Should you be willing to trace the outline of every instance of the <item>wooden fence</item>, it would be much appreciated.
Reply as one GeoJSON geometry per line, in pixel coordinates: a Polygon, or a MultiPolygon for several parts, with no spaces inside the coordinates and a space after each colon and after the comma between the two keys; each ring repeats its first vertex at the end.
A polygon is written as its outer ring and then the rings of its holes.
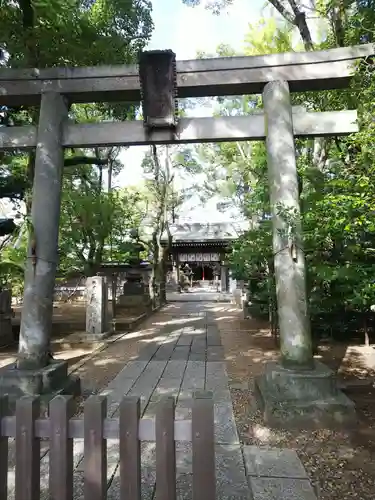
{"type": "Polygon", "coordinates": [[[40,401],[38,397],[25,397],[17,400],[15,416],[8,416],[8,402],[6,396],[0,399],[1,434],[0,441],[0,500],[7,499],[8,449],[8,438],[15,438],[15,500],[40,500],[40,439],[49,439],[49,499],[54,500],[73,500],[73,439],[84,438],[84,499],[89,500],[102,500],[106,498],[107,482],[107,439],[119,439],[120,500],[141,500],[141,441],[156,441],[156,500],[176,500],[176,466],[175,441],[192,441],[193,500],[215,500],[215,463],[213,401],[211,393],[202,392],[193,394],[192,420],[175,420],[175,409],[174,398],[168,397],[158,402],[155,419],[140,419],[140,400],[136,397],[125,397],[119,405],[119,418],[107,418],[107,402],[105,396],[92,396],[85,402],[84,417],[73,418],[75,407],[72,396],[57,396],[49,403],[49,418],[40,418],[40,401]]]}

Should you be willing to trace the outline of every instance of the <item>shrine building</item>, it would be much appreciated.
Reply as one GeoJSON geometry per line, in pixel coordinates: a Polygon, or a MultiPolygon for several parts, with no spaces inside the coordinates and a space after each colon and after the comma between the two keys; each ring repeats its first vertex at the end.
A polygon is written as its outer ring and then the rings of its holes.
{"type": "Polygon", "coordinates": [[[188,266],[191,270],[191,278],[193,286],[199,285],[204,287],[213,285],[219,282],[220,291],[228,291],[229,287],[229,271],[227,259],[227,254],[231,247],[232,242],[237,239],[244,229],[239,223],[231,222],[222,222],[220,223],[192,223],[174,224],[171,228],[172,242],[172,246],[170,258],[170,269],[174,282],[178,282],[180,271],[188,266]]]}

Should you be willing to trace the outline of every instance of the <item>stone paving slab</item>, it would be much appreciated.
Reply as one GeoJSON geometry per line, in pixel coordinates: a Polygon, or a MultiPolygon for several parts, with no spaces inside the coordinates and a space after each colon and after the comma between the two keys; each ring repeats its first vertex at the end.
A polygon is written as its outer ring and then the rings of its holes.
{"type": "Polygon", "coordinates": [[[180,393],[175,409],[175,420],[191,420],[192,416],[192,399],[191,395],[187,397],[183,397],[180,391],[180,393]]]}
{"type": "Polygon", "coordinates": [[[214,403],[217,404],[226,405],[232,407],[232,403],[231,394],[229,389],[228,387],[224,389],[216,389],[215,391],[211,391],[213,396],[214,403]]]}
{"type": "Polygon", "coordinates": [[[181,377],[175,378],[163,377],[157,384],[153,393],[152,392],[151,401],[159,401],[162,397],[173,396],[176,400],[180,391],[181,381],[181,377]]]}
{"type": "Polygon", "coordinates": [[[204,389],[205,381],[206,363],[203,361],[191,361],[191,354],[190,356],[186,368],[182,382],[181,387],[181,394],[180,394],[182,398],[191,397],[191,392],[196,390],[200,390],[204,389]]]}
{"type": "Polygon", "coordinates": [[[171,357],[173,353],[174,349],[174,346],[161,346],[157,351],[152,359],[155,361],[168,361],[171,357]]]}
{"type": "Polygon", "coordinates": [[[147,365],[148,361],[129,361],[125,366],[118,374],[110,383],[107,388],[116,386],[118,382],[123,380],[125,378],[130,379],[134,379],[138,378],[145,369],[147,365]]]}
{"type": "MultiPolygon", "coordinates": [[[[247,480],[240,446],[222,445],[216,445],[215,449],[216,463],[216,479],[217,499],[223,500],[236,499],[250,499],[249,487],[247,480]]],[[[181,487],[183,495],[188,495],[187,487],[192,485],[192,443],[182,442],[176,441],[176,463],[177,477],[181,476],[184,478],[181,487]]]]}
{"type": "Polygon", "coordinates": [[[123,379],[121,384],[119,384],[113,387],[109,387],[101,392],[101,396],[102,395],[107,397],[107,413],[110,418],[113,413],[117,408],[119,404],[123,398],[125,396],[129,393],[133,386],[135,382],[133,379],[123,379]]]}
{"type": "Polygon", "coordinates": [[[129,393],[129,396],[137,396],[146,401],[150,399],[151,395],[159,381],[165,368],[167,364],[167,361],[150,361],[145,370],[137,380],[129,393]]]}
{"type": "Polygon", "coordinates": [[[77,467],[83,458],[84,454],[84,440],[82,439],[75,439],[73,443],[73,464],[74,468],[77,467]]]}
{"type": "Polygon", "coordinates": [[[189,356],[189,360],[194,361],[198,361],[205,362],[206,360],[206,353],[204,352],[191,352],[189,356]]]}
{"type": "MultiPolygon", "coordinates": [[[[117,440],[107,440],[107,484],[110,484],[117,468],[119,453],[119,445],[117,440]]],[[[40,479],[41,491],[40,500],[48,500],[50,497],[48,489],[49,487],[49,453],[48,453],[42,457],[40,464],[40,479]]],[[[84,465],[83,456],[79,456],[80,459],[74,472],[73,494],[74,500],[79,499],[83,499],[83,477],[84,465]]],[[[14,497],[14,483],[11,482],[8,492],[8,500],[13,499],[14,497]]]]}
{"type": "Polygon", "coordinates": [[[250,478],[250,484],[254,500],[317,500],[315,493],[309,481],[304,479],[278,478],[250,478]]]}
{"type": "MultiPolygon", "coordinates": [[[[154,326],[158,331],[158,337],[150,342],[145,342],[136,360],[129,361],[101,394],[106,395],[108,404],[108,416],[118,417],[118,406],[123,396],[128,395],[139,396],[141,400],[141,412],[145,418],[154,418],[160,397],[170,395],[176,398],[176,420],[192,420],[192,397],[194,390],[213,390],[215,429],[217,489],[217,500],[317,500],[302,464],[294,451],[285,449],[279,450],[249,446],[241,447],[234,418],[223,347],[214,315],[199,310],[199,305],[184,304],[182,309],[176,313],[164,312],[154,326]]],[[[192,443],[176,442],[177,478],[177,499],[192,499],[192,443]]],[[[156,476],[155,469],[155,443],[141,442],[142,466],[142,500],[153,500],[155,493],[156,476]]],[[[108,440],[108,500],[119,500],[119,444],[108,440]]],[[[83,462],[84,446],[82,439],[74,441],[74,499],[83,499],[83,462]]],[[[48,499],[48,448],[41,455],[41,469],[42,499],[48,499]]],[[[10,470],[10,499],[14,499],[14,478],[10,470]]]]}
{"type": "Polygon", "coordinates": [[[178,339],[177,343],[177,347],[180,346],[190,346],[192,343],[193,339],[192,335],[188,334],[184,334],[178,339]]]}
{"type": "Polygon", "coordinates": [[[184,376],[184,381],[189,379],[190,378],[200,378],[205,379],[206,366],[205,362],[198,361],[194,361],[189,359],[187,363],[186,370],[184,376]]]}
{"type": "MultiPolygon", "coordinates": [[[[156,474],[155,469],[153,468],[142,467],[141,474],[141,496],[142,500],[151,500],[155,497],[156,474]]],[[[109,487],[107,491],[107,500],[119,500],[120,496],[120,475],[119,468],[118,466],[109,487]]]]}
{"type": "Polygon", "coordinates": [[[205,388],[212,391],[221,390],[228,390],[228,376],[226,368],[226,363],[222,361],[218,361],[214,362],[207,362],[206,367],[206,375],[205,388]]]}
{"type": "MultiPolygon", "coordinates": [[[[107,477],[109,480],[115,472],[119,458],[119,441],[116,439],[107,439],[107,461],[108,473],[107,477]]],[[[81,461],[77,464],[76,469],[77,472],[84,472],[84,456],[81,461]]]]}
{"type": "Polygon", "coordinates": [[[223,347],[219,346],[210,346],[207,350],[207,362],[224,361],[225,359],[225,352],[223,347]]]}
{"type": "MultiPolygon", "coordinates": [[[[151,500],[154,496],[156,477],[156,450],[155,443],[143,442],[141,445],[141,492],[142,500],[151,500]]],[[[113,477],[113,479],[107,492],[107,499],[119,500],[120,482],[119,468],[117,467],[113,477]]]]}
{"type": "Polygon", "coordinates": [[[191,378],[182,385],[181,386],[180,391],[178,397],[179,399],[183,399],[192,398],[195,391],[199,391],[204,390],[204,379],[200,378],[191,378]]]}
{"type": "Polygon", "coordinates": [[[137,358],[137,361],[146,361],[148,362],[155,354],[159,348],[159,345],[155,344],[149,344],[146,346],[141,348],[137,358]]]}
{"type": "Polygon", "coordinates": [[[206,330],[201,328],[197,328],[192,332],[193,342],[193,346],[194,344],[201,345],[206,345],[206,330]]]}
{"type": "Polygon", "coordinates": [[[202,324],[202,321],[200,320],[198,321],[196,321],[196,326],[187,326],[184,328],[183,335],[191,335],[192,337],[197,334],[203,333],[203,329],[205,332],[205,328],[201,328],[202,324]]]}
{"type": "Polygon", "coordinates": [[[193,500],[193,495],[192,491],[193,485],[193,477],[191,473],[178,473],[176,480],[176,492],[177,500],[193,500]]]}
{"type": "Polygon", "coordinates": [[[194,338],[191,346],[191,351],[195,352],[199,352],[203,349],[206,349],[207,345],[206,341],[206,337],[205,334],[200,333],[194,338]]]}
{"type": "Polygon", "coordinates": [[[158,342],[160,346],[160,348],[164,348],[168,347],[173,350],[174,348],[177,344],[178,339],[180,338],[180,334],[177,335],[173,334],[166,337],[162,340],[159,340],[158,342]]]}
{"type": "Polygon", "coordinates": [[[235,421],[233,411],[232,404],[229,405],[225,403],[221,404],[214,404],[215,438],[215,442],[219,443],[228,444],[239,444],[239,438],[235,421]]]}
{"type": "Polygon", "coordinates": [[[112,381],[108,384],[107,388],[102,391],[101,394],[107,397],[107,413],[109,417],[112,417],[114,413],[117,409],[120,402],[124,396],[128,395],[134,385],[146,368],[149,362],[145,361],[130,361],[125,366],[112,381]]]}
{"type": "Polygon", "coordinates": [[[248,475],[252,476],[265,477],[284,478],[307,479],[308,476],[295,450],[285,449],[261,448],[254,446],[244,446],[243,449],[245,464],[248,475]]]}
{"type": "Polygon", "coordinates": [[[207,345],[210,346],[220,346],[222,345],[221,338],[219,332],[207,332],[207,345]]]}
{"type": "Polygon", "coordinates": [[[180,377],[182,379],[184,375],[186,368],[187,362],[184,360],[170,360],[167,364],[165,369],[163,373],[163,377],[178,378],[180,377]]]}
{"type": "Polygon", "coordinates": [[[192,345],[191,346],[191,353],[194,354],[205,354],[207,348],[206,343],[198,343],[193,341],[192,345]]]}
{"type": "Polygon", "coordinates": [[[151,399],[148,403],[146,408],[145,409],[143,414],[143,418],[151,419],[155,419],[159,401],[151,399]]]}
{"type": "Polygon", "coordinates": [[[244,465],[241,449],[239,445],[217,445],[215,449],[216,457],[216,477],[217,499],[220,500],[250,500],[251,498],[244,465]]]}
{"type": "Polygon", "coordinates": [[[190,345],[177,345],[174,350],[171,356],[170,360],[188,360],[190,352],[190,345]]]}

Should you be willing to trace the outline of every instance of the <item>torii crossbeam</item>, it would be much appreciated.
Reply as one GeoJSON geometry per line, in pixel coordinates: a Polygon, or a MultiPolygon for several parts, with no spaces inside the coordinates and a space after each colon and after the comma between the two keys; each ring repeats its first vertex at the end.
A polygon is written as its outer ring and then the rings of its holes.
{"type": "MultiPolygon", "coordinates": [[[[266,416],[271,424],[287,418],[290,424],[306,417],[312,421],[319,414],[344,420],[353,417],[352,405],[337,389],[332,381],[332,373],[313,359],[305,283],[305,265],[300,225],[298,188],[294,138],[300,137],[350,134],[357,131],[356,111],[339,111],[323,113],[293,112],[290,99],[290,92],[347,88],[355,72],[355,64],[362,59],[375,55],[374,45],[370,44],[352,47],[313,52],[278,54],[260,56],[210,59],[177,62],[176,75],[178,98],[263,93],[264,115],[232,117],[182,119],[172,129],[144,126],[141,121],[91,124],[74,124],[69,121],[69,105],[73,103],[118,101],[137,102],[141,97],[141,85],[137,66],[120,66],[85,68],[62,68],[14,70],[0,68],[0,106],[41,105],[38,127],[0,127],[0,150],[35,148],[35,173],[33,189],[32,216],[36,259],[28,259],[25,277],[25,288],[20,337],[18,368],[23,374],[7,375],[11,385],[19,381],[19,386],[31,390],[36,370],[43,379],[43,370],[49,370],[49,342],[52,324],[52,306],[57,262],[58,232],[65,147],[82,147],[248,140],[266,140],[273,222],[273,241],[281,349],[281,364],[267,365],[266,375],[258,381],[266,416]],[[276,208],[281,204],[294,213],[296,231],[292,242],[285,238],[286,222],[276,208]]],[[[170,124],[174,120],[170,112],[170,124]]]]}

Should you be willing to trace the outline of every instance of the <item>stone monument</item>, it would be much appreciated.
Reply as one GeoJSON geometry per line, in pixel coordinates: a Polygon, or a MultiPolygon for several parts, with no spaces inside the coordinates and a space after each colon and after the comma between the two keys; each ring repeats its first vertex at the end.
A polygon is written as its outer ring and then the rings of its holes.
{"type": "MultiPolygon", "coordinates": [[[[150,305],[150,300],[149,289],[145,282],[146,276],[146,271],[145,262],[143,262],[140,256],[141,252],[144,251],[144,246],[140,243],[133,243],[133,249],[129,258],[129,266],[126,272],[125,278],[126,280],[123,286],[122,294],[118,297],[118,305],[124,307],[132,309],[145,308],[150,305]]],[[[137,242],[138,236],[138,230],[132,230],[132,236],[137,242]]]]}
{"type": "Polygon", "coordinates": [[[108,291],[106,277],[104,276],[95,276],[87,278],[86,284],[86,329],[85,340],[100,340],[110,335],[108,312],[108,291]]]}
{"type": "Polygon", "coordinates": [[[145,285],[143,279],[143,274],[140,269],[137,268],[137,266],[133,266],[126,272],[126,280],[123,286],[123,293],[119,297],[118,302],[120,306],[131,308],[143,307],[148,305],[150,300],[148,289],[145,285]]]}

